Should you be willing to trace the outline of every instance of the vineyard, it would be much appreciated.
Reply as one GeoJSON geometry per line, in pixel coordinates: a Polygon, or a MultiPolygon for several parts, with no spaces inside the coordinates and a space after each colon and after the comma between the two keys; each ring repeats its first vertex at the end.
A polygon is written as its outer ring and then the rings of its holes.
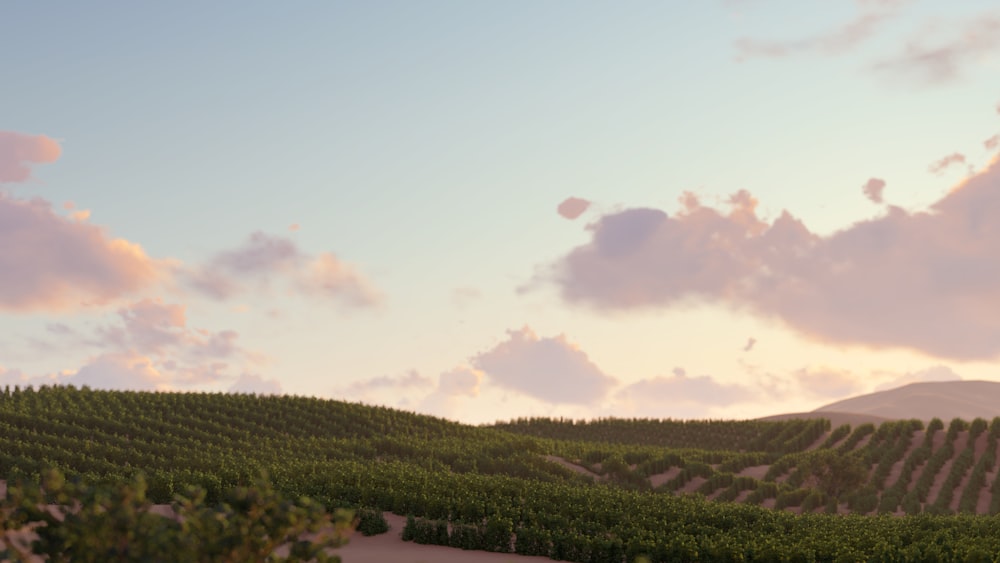
{"type": "Polygon", "coordinates": [[[308,497],[332,513],[344,507],[371,516],[385,511],[408,517],[403,539],[460,548],[547,556],[559,560],[591,562],[631,562],[641,555],[652,561],[992,561],[1000,546],[1000,493],[997,442],[1000,437],[1000,420],[902,421],[831,428],[828,420],[752,421],[687,421],[628,419],[573,420],[527,419],[476,427],[392,409],[313,398],[193,393],[139,393],[44,387],[0,391],[0,478],[30,486],[49,468],[94,485],[112,486],[141,478],[149,502],[169,503],[197,488],[210,507],[264,475],[277,494],[290,498],[308,497]]]}

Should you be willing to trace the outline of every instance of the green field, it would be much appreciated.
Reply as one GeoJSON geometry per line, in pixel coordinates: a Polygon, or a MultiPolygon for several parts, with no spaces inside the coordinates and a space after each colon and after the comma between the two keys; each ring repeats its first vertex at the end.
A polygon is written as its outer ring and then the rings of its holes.
{"type": "Polygon", "coordinates": [[[204,489],[207,504],[219,502],[232,487],[249,485],[265,473],[276,491],[294,499],[306,495],[332,510],[341,507],[371,509],[413,516],[405,533],[413,541],[545,556],[566,561],[623,562],[643,556],[656,561],[993,561],[1000,550],[1000,503],[992,493],[1000,419],[923,423],[908,421],[832,429],[826,420],[746,421],[597,420],[589,422],[533,419],[476,427],[392,409],[313,398],[218,394],[98,391],[65,387],[7,389],[0,393],[0,475],[10,481],[37,481],[40,472],[51,467],[93,483],[117,484],[143,473],[151,502],[168,503],[191,484],[204,489]]]}

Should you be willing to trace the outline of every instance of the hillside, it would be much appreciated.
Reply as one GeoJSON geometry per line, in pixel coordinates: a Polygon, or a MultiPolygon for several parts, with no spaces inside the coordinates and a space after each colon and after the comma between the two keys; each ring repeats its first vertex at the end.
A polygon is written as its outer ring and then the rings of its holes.
{"type": "Polygon", "coordinates": [[[265,473],[282,494],[315,498],[330,510],[349,506],[411,517],[403,537],[423,543],[591,562],[631,561],[640,553],[654,561],[757,560],[747,554],[771,550],[776,558],[865,560],[875,556],[880,545],[913,547],[912,560],[926,560],[940,544],[915,538],[912,526],[932,525],[954,539],[953,553],[1000,552],[1000,521],[945,514],[1000,512],[997,448],[1000,420],[900,421],[833,426],[828,419],[773,421],[687,421],[632,419],[568,420],[524,419],[496,425],[475,427],[391,409],[312,398],[220,394],[112,392],[62,387],[0,391],[0,475],[13,480],[34,479],[43,468],[54,466],[71,475],[103,483],[125,482],[140,471],[147,477],[149,499],[162,504],[190,485],[199,486],[213,503],[227,490],[265,473]],[[828,512],[861,514],[926,514],[931,520],[844,518],[827,516],[828,512]]]}
{"type": "Polygon", "coordinates": [[[982,381],[947,381],[914,383],[897,388],[854,397],[823,406],[813,411],[817,413],[835,412],[877,416],[887,419],[901,420],[913,418],[926,421],[936,418],[947,420],[958,418],[969,420],[979,417],[989,419],[1000,415],[1000,382],[982,381]]]}

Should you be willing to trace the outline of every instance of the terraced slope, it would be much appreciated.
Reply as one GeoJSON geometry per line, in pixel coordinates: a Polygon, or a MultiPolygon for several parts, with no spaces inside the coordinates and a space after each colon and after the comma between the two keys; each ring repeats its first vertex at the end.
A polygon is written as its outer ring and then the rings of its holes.
{"type": "Polygon", "coordinates": [[[691,422],[611,419],[587,423],[533,418],[490,427],[473,427],[390,409],[311,398],[216,394],[136,393],[45,387],[0,391],[0,476],[28,481],[49,465],[95,481],[121,482],[142,471],[147,477],[150,499],[161,504],[190,484],[205,488],[210,500],[265,471],[282,494],[313,497],[329,507],[365,507],[414,517],[408,525],[410,539],[473,549],[517,552],[574,561],[629,561],[645,553],[654,561],[743,560],[866,560],[907,548],[910,560],[950,560],[1000,552],[1000,520],[946,516],[955,512],[1000,513],[997,444],[1000,420],[907,421],[832,426],[828,420],[691,422]],[[822,512],[921,514],[920,519],[895,518],[863,520],[825,517],[822,512]],[[940,531],[948,541],[931,541],[940,531]],[[937,532],[922,535],[927,525],[937,532]]]}

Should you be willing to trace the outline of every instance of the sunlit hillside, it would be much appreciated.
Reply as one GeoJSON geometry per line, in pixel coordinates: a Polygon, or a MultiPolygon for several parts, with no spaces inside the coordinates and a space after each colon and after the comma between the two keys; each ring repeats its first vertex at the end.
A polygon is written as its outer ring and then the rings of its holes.
{"type": "Polygon", "coordinates": [[[762,553],[808,555],[807,559],[865,558],[888,545],[904,545],[916,555],[940,549],[929,534],[923,540],[913,535],[914,526],[931,526],[963,539],[949,549],[1000,550],[1000,524],[994,519],[971,520],[958,514],[1000,513],[1000,486],[995,486],[1000,420],[906,421],[833,427],[824,419],[761,422],[604,419],[589,421],[522,419],[492,426],[475,427],[392,409],[303,397],[96,391],[63,387],[5,390],[0,396],[0,472],[10,480],[34,479],[42,469],[53,466],[95,482],[125,482],[138,472],[145,474],[153,502],[167,502],[188,485],[204,487],[210,500],[265,473],[283,494],[314,497],[330,510],[340,507],[364,508],[411,517],[403,539],[490,551],[506,551],[573,561],[629,561],[644,553],[654,561],[758,559],[762,553]],[[887,520],[859,516],[882,513],[901,515],[887,520]]]}

